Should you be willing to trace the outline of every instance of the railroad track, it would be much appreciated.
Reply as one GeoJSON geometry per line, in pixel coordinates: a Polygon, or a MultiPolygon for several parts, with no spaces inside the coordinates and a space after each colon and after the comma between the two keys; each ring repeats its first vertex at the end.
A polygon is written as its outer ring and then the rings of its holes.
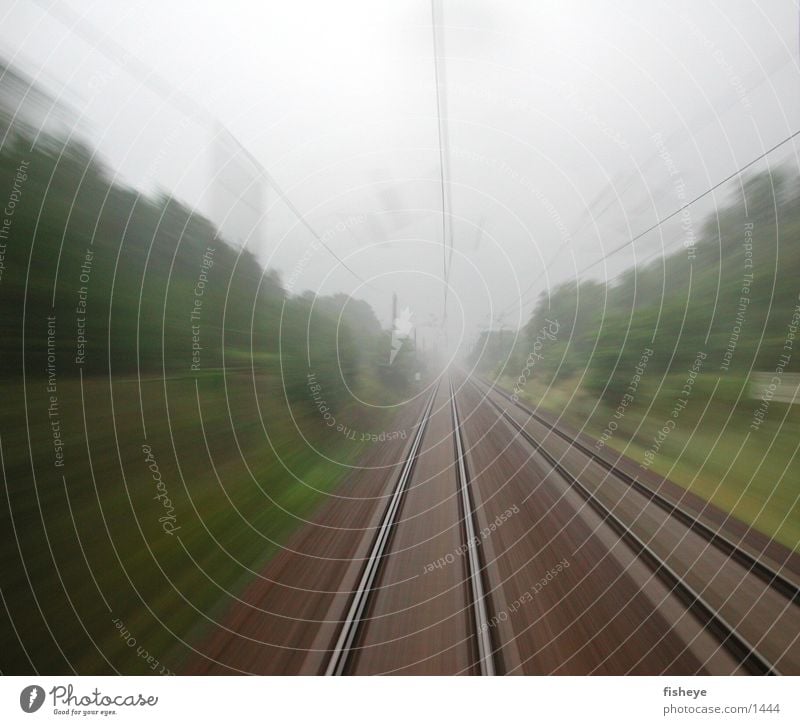
{"type": "Polygon", "coordinates": [[[495,669],[492,644],[489,633],[489,622],[487,602],[482,577],[482,568],[477,544],[475,512],[470,491],[468,473],[466,467],[460,420],[453,381],[449,379],[454,442],[455,446],[457,474],[468,559],[468,574],[472,599],[472,611],[477,643],[479,671],[481,675],[495,675],[495,669]]]}
{"type": "Polygon", "coordinates": [[[574,476],[501,406],[482,391],[480,386],[470,380],[481,395],[518,434],[531,445],[534,449],[587,503],[603,520],[669,588],[683,603],[736,659],[745,670],[752,674],[765,675],[781,674],[774,665],[770,662],[744,637],[698,592],[590,490],[574,476]]]}
{"type": "MultiPolygon", "coordinates": [[[[603,457],[560,429],[501,389],[481,380],[483,385],[509,401],[537,422],[546,427],[576,450],[581,452],[617,478],[644,496],[652,503],[668,513],[728,556],[742,565],[769,586],[782,594],[796,605],[800,605],[800,586],[742,548],[723,534],[715,530],[669,499],[603,457]]],[[[479,386],[471,379],[476,388],[480,390],[479,386]]]]}
{"type": "MultiPolygon", "coordinates": [[[[344,675],[350,672],[357,649],[356,644],[367,617],[372,599],[378,594],[377,586],[404,499],[412,477],[439,387],[438,383],[426,404],[388,504],[380,523],[325,670],[325,675],[344,675]]],[[[455,464],[459,501],[465,544],[465,563],[468,582],[470,619],[474,628],[477,672],[482,675],[495,675],[496,668],[489,628],[489,607],[482,576],[482,569],[476,534],[477,529],[464,452],[459,415],[451,379],[448,383],[450,393],[451,415],[453,426],[455,464]]]]}

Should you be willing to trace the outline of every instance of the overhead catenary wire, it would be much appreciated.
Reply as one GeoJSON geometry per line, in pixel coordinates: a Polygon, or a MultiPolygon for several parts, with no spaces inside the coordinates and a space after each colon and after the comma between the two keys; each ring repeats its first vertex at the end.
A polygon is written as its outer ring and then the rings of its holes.
{"type": "Polygon", "coordinates": [[[702,199],[711,194],[726,183],[737,177],[749,168],[766,157],[770,154],[796,137],[800,134],[800,129],[790,135],[744,165],[706,190],[696,196],[666,216],[658,220],[652,225],[624,243],[615,248],[602,257],[578,271],[577,275],[582,274],[632,244],[702,199]]]}
{"type": "Polygon", "coordinates": [[[449,209],[446,178],[447,144],[446,113],[442,113],[447,104],[442,91],[444,72],[443,59],[440,61],[440,45],[437,32],[443,12],[438,0],[431,0],[431,17],[436,105],[440,180],[441,209],[442,257],[443,297],[443,306],[442,325],[446,325],[447,315],[447,304],[450,268],[452,263],[453,246],[452,226],[447,220],[449,209]],[[448,229],[450,242],[448,255],[448,229]]]}
{"type": "MultiPolygon", "coordinates": [[[[725,184],[743,173],[748,169],[800,135],[800,130],[796,130],[788,136],[775,144],[765,151],[707,189],[665,216],[660,218],[650,226],[623,243],[611,250],[606,254],[582,268],[574,274],[574,278],[579,278],[580,276],[634,243],[659,227],[699,201],[711,194],[725,184]]],[[[500,315],[505,315],[519,303],[542,277],[545,273],[544,269],[531,283],[513,302],[501,310],[500,315]]]]}
{"type": "Polygon", "coordinates": [[[373,289],[378,289],[364,279],[347,264],[324,240],[310,224],[305,217],[289,198],[284,191],[262,164],[231,134],[229,130],[225,129],[246,157],[252,163],[256,165],[265,180],[292,213],[326,251],[338,261],[340,265],[365,285],[373,289]]]}

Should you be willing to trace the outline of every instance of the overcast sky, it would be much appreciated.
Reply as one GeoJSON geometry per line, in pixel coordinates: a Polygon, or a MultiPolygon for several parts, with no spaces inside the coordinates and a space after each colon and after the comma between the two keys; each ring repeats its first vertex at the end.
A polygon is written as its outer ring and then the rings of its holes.
{"type": "MultiPolygon", "coordinates": [[[[422,329],[435,330],[443,311],[442,195],[431,1],[397,2],[212,2],[22,0],[0,3],[1,53],[71,107],[80,119],[79,130],[126,183],[148,191],[163,187],[215,219],[270,266],[295,279],[292,290],[342,291],[367,300],[388,327],[392,290],[422,329]],[[307,221],[356,274],[351,274],[327,251],[310,246],[315,239],[272,189],[261,199],[242,146],[269,172],[307,221]],[[221,181],[236,194],[226,203],[221,181]]],[[[450,339],[471,341],[479,328],[524,325],[538,294],[576,273],[800,128],[799,11],[795,0],[557,2],[444,0],[437,35],[449,242],[452,231],[448,325],[450,339]]],[[[681,244],[683,231],[678,219],[589,270],[597,278],[613,277],[626,267],[681,244]]],[[[798,143],[787,143],[756,168],[797,163],[798,143]]],[[[728,187],[691,208],[695,226],[733,191],[728,187]]]]}

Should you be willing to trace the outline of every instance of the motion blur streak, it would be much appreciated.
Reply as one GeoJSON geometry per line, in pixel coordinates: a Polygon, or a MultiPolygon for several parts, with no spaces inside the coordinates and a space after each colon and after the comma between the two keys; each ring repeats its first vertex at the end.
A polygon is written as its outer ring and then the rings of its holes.
{"type": "Polygon", "coordinates": [[[0,596],[0,671],[4,674],[282,674],[591,675],[800,674],[800,93],[797,2],[548,2],[454,0],[183,3],[17,0],[0,5],[0,596]]]}

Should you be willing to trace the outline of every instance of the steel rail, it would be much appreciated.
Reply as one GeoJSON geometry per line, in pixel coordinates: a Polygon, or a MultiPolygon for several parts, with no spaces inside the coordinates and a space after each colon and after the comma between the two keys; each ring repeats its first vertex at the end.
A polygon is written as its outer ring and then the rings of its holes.
{"type": "Polygon", "coordinates": [[[478,549],[474,512],[466,467],[460,420],[452,379],[449,379],[453,425],[453,431],[456,453],[456,470],[463,514],[467,551],[467,574],[469,579],[472,598],[472,606],[478,654],[478,668],[481,675],[491,676],[496,674],[491,639],[489,633],[489,622],[487,601],[481,573],[482,569],[478,549]]]}
{"type": "MultiPolygon", "coordinates": [[[[777,675],[781,673],[767,660],[715,609],[641,539],[587,488],[536,441],[531,434],[499,405],[484,394],[483,397],[513,429],[517,431],[590,506],[617,535],[630,546],[637,556],[647,563],[653,571],[701,622],[737,660],[749,673],[762,675],[777,675]]],[[[481,392],[479,387],[473,381],[473,385],[481,392]]]]}
{"type": "Polygon", "coordinates": [[[424,409],[407,457],[404,462],[397,483],[378,529],[360,579],[327,666],[325,674],[332,676],[345,674],[353,649],[354,644],[374,588],[401,505],[406,490],[415,464],[437,392],[439,387],[437,383],[424,409]]]}
{"type": "Polygon", "coordinates": [[[576,449],[591,459],[641,494],[648,500],[672,516],[747,569],[767,584],[789,599],[796,605],[800,605],[800,586],[742,548],[723,534],[709,526],[665,496],[659,493],[575,439],[518,401],[502,389],[481,380],[481,383],[511,402],[537,422],[545,426],[576,449]]]}

